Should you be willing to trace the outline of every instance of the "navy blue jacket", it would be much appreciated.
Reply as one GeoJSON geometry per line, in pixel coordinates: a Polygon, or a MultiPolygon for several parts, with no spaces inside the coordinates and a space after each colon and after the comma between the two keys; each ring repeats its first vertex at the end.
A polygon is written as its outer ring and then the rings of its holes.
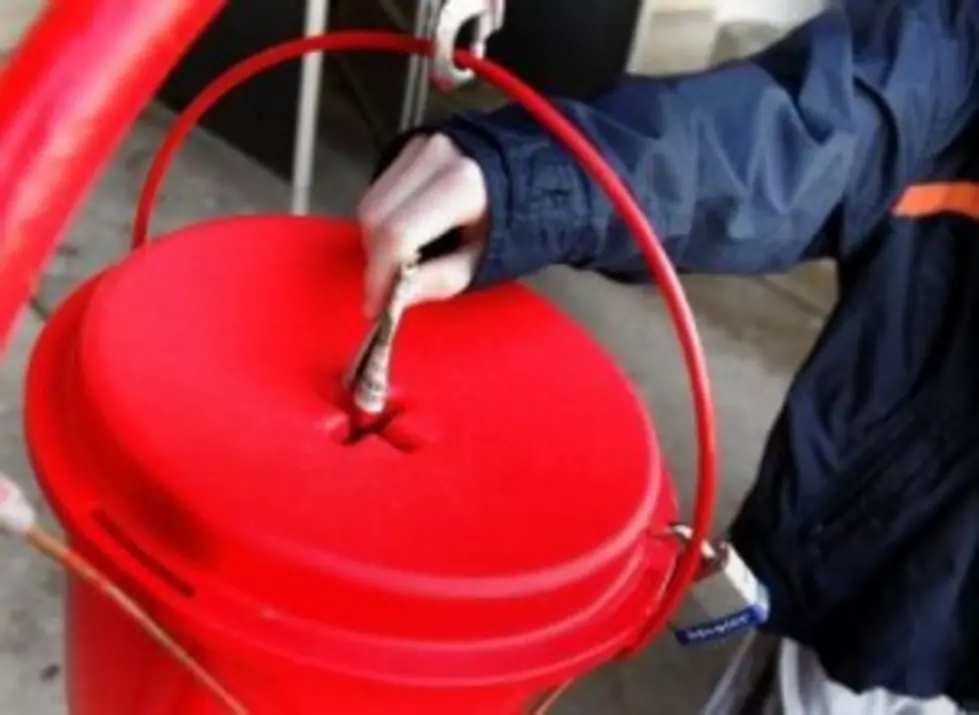
{"type": "MultiPolygon", "coordinates": [[[[594,102],[559,102],[568,116],[596,142],[641,199],[677,268],[690,272],[750,274],[787,269],[809,258],[830,257],[839,263],[841,296],[817,345],[795,380],[769,439],[757,482],[732,528],[734,543],[773,591],[772,630],[816,649],[833,678],[859,691],[876,685],[913,696],[949,695],[960,703],[979,704],[979,225],[979,0],[857,0],[822,15],[758,56],[700,73],[668,78],[628,78],[594,102]]],[[[487,175],[492,211],[488,252],[476,278],[479,285],[519,276],[549,264],[565,263],[626,280],[646,278],[645,264],[601,192],[568,156],[518,109],[466,114],[433,127],[450,135],[487,175]]]]}

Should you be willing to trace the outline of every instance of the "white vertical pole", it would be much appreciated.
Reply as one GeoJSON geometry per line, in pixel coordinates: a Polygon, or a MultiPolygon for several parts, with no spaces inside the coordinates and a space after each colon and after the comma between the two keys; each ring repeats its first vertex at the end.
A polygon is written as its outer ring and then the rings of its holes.
{"type": "MultiPolygon", "coordinates": [[[[430,77],[432,61],[430,57],[422,57],[420,62],[419,73],[419,82],[416,88],[414,115],[412,119],[412,126],[417,126],[423,121],[428,104],[428,98],[430,86],[430,77]]],[[[422,0],[425,10],[422,25],[425,32],[434,37],[434,29],[443,0],[422,0]]]]}
{"type": "MultiPolygon", "coordinates": [[[[413,54],[409,59],[408,64],[407,78],[405,87],[399,126],[401,132],[406,131],[419,123],[424,113],[424,105],[427,103],[429,60],[413,54]]],[[[440,0],[417,0],[412,31],[416,37],[424,37],[428,35],[440,0]]]]}
{"type": "MultiPolygon", "coordinates": [[[[314,172],[324,57],[322,53],[310,53],[302,59],[301,80],[293,168],[292,197],[292,213],[301,215],[309,213],[314,172]]],[[[328,27],[330,0],[306,0],[305,36],[325,34],[328,27]]]]}

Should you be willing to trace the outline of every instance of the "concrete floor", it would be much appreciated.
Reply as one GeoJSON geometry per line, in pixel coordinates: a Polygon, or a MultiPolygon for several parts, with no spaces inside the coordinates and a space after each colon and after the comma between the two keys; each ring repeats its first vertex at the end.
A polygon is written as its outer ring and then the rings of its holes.
{"type": "MultiPolygon", "coordinates": [[[[810,346],[833,298],[831,275],[821,266],[786,276],[748,280],[692,277],[685,281],[697,314],[711,367],[722,434],[723,487],[718,508],[718,530],[730,520],[751,480],[766,432],[793,372],[810,346]]],[[[618,286],[599,278],[556,268],[532,279],[531,283],[582,321],[617,356],[647,397],[686,506],[693,488],[693,432],[686,381],[668,318],[655,290],[618,286]]],[[[21,378],[31,344],[47,315],[81,279],[123,255],[137,190],[148,160],[170,118],[166,112],[155,107],[146,113],[75,223],[68,243],[39,290],[36,310],[26,316],[0,372],[0,467],[20,478],[37,494],[24,457],[20,429],[21,378]]],[[[14,715],[59,715],[64,712],[62,693],[61,614],[62,577],[56,570],[12,544],[0,543],[0,713],[14,715]]],[[[691,715],[698,712],[738,643],[732,642],[684,651],[664,637],[635,662],[612,666],[573,690],[556,712],[565,715],[691,715]]],[[[196,134],[184,150],[171,173],[153,225],[160,231],[210,216],[264,210],[284,210],[288,205],[288,188],[249,161],[206,135],[196,134]]],[[[373,153],[369,138],[343,107],[330,107],[337,132],[323,149],[317,211],[348,213],[367,180],[373,153]]]]}

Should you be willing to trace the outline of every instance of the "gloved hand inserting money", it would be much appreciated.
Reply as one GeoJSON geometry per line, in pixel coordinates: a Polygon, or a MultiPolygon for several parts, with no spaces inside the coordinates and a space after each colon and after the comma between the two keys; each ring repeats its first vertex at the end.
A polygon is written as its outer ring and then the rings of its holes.
{"type": "Polygon", "coordinates": [[[485,245],[488,216],[488,200],[486,184],[478,164],[461,153],[448,137],[437,135],[413,137],[393,162],[366,193],[358,209],[368,259],[365,312],[374,319],[382,309],[387,293],[400,266],[409,261],[426,245],[454,229],[460,229],[461,243],[453,252],[426,261],[419,267],[413,279],[411,304],[449,298],[466,290],[472,281],[485,245]]]}

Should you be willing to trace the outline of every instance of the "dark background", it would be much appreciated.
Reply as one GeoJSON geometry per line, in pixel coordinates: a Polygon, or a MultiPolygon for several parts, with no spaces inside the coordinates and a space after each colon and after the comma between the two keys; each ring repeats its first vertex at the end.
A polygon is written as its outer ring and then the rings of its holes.
{"type": "MultiPolygon", "coordinates": [[[[538,89],[552,95],[586,97],[604,89],[625,69],[640,0],[509,0],[505,28],[490,41],[490,56],[506,65],[538,89]]],[[[303,35],[305,0],[234,0],[198,41],[161,90],[160,99],[174,110],[184,108],[208,83],[234,63],[273,44],[303,35]]],[[[301,65],[297,62],[267,72],[231,94],[204,119],[203,125],[285,179],[291,174],[301,65]]],[[[395,136],[400,113],[406,66],[404,58],[360,54],[327,60],[327,69],[338,81],[324,81],[324,101],[356,101],[381,145],[395,136]],[[348,94],[338,99],[337,92],[348,94]]],[[[406,18],[414,18],[414,0],[334,0],[331,10],[330,29],[378,28],[408,30],[391,17],[399,12],[406,18]]]]}

